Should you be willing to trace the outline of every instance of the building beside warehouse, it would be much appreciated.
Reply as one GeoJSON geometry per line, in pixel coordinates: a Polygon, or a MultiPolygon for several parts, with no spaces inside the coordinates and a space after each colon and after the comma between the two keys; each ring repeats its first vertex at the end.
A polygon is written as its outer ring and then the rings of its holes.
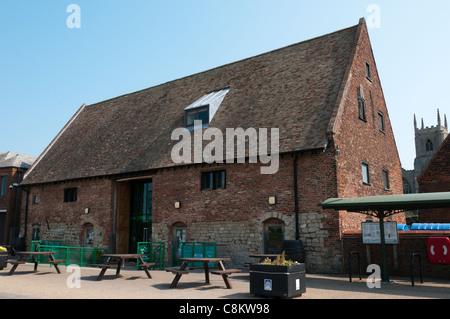
{"type": "MultiPolygon", "coordinates": [[[[421,193],[446,192],[450,192],[450,137],[447,136],[436,151],[436,152],[427,164],[422,174],[418,178],[419,189],[421,193]]],[[[450,213],[448,209],[440,208],[438,209],[424,209],[419,211],[419,216],[418,221],[421,223],[450,223],[450,213]]]]}
{"type": "Polygon", "coordinates": [[[21,206],[22,193],[17,186],[22,180],[26,171],[27,171],[36,159],[36,157],[9,151],[5,153],[0,153],[0,244],[15,244],[14,240],[18,235],[18,222],[21,206]]]}

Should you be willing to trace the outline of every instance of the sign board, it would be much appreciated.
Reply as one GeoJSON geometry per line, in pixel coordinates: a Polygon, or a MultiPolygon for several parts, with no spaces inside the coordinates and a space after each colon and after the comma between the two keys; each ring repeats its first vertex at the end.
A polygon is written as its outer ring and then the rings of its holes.
{"type": "Polygon", "coordinates": [[[272,291],[272,279],[264,279],[264,290],[268,291],[272,291]]]}
{"type": "MultiPolygon", "coordinates": [[[[379,222],[362,222],[362,228],[363,244],[381,244],[380,227],[379,222]]],[[[398,239],[397,222],[384,222],[385,242],[387,244],[398,244],[398,239]]]]}

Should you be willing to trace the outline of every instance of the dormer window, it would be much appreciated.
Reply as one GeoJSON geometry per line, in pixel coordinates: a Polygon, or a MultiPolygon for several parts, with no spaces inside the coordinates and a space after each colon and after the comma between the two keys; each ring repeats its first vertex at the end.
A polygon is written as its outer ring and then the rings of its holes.
{"type": "Polygon", "coordinates": [[[202,128],[207,127],[212,120],[214,116],[230,89],[228,88],[223,89],[207,93],[201,98],[186,108],[185,109],[185,127],[188,129],[194,129],[194,121],[198,120],[202,122],[202,128]]]}
{"type": "Polygon", "coordinates": [[[202,121],[202,125],[207,125],[209,122],[209,105],[208,106],[187,110],[185,112],[185,126],[186,128],[193,127],[196,120],[202,121]]]}

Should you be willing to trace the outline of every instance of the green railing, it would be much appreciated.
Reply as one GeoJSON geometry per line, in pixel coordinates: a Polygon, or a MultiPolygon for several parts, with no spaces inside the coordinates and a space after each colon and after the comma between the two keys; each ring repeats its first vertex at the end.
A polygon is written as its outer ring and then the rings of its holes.
{"type": "MultiPolygon", "coordinates": [[[[42,244],[41,242],[32,242],[32,251],[54,251],[58,253],[54,255],[55,259],[61,259],[66,260],[65,264],[66,266],[72,264],[81,266],[86,266],[97,263],[102,262],[103,258],[99,256],[103,254],[108,253],[108,249],[104,248],[82,247],[76,247],[64,246],[59,243],[55,245],[42,244]]],[[[43,256],[38,258],[38,263],[42,263],[45,264],[48,258],[47,256],[43,256]]]]}
{"type": "Polygon", "coordinates": [[[31,242],[31,251],[38,251],[38,247],[41,245],[58,246],[65,246],[64,242],[59,240],[37,240],[31,242]]]}
{"type": "MultiPolygon", "coordinates": [[[[137,247],[137,254],[144,254],[143,258],[144,262],[149,263],[155,263],[155,266],[150,267],[150,269],[159,269],[161,270],[165,268],[165,242],[139,242],[137,247]]],[[[139,263],[136,264],[139,270],[139,263]]]]}
{"type": "MultiPolygon", "coordinates": [[[[81,266],[89,266],[89,264],[94,264],[103,262],[104,258],[99,256],[108,253],[108,248],[77,247],[65,246],[63,242],[59,241],[32,241],[31,248],[32,251],[55,251],[54,259],[61,259],[66,260],[65,265],[75,264],[81,266]]],[[[200,257],[217,257],[217,243],[213,242],[181,242],[172,248],[171,261],[171,266],[175,266],[182,265],[178,258],[200,257]]],[[[144,254],[143,258],[144,262],[152,262],[156,264],[149,269],[157,269],[161,270],[165,268],[165,242],[138,242],[137,253],[144,254]]],[[[44,256],[38,258],[38,263],[46,263],[48,257],[44,256]]],[[[199,263],[190,263],[189,267],[202,267],[203,265],[199,263]]],[[[210,263],[210,267],[214,267],[215,263],[210,263]]],[[[138,262],[137,267],[140,267],[138,262]]]]}
{"type": "MultiPolygon", "coordinates": [[[[171,266],[177,266],[182,265],[178,258],[189,258],[193,257],[197,258],[208,257],[217,257],[217,243],[213,242],[179,242],[176,246],[172,248],[171,261],[171,266]]],[[[199,263],[192,263],[188,265],[191,267],[203,267],[203,264],[199,263]]],[[[216,265],[213,263],[211,263],[207,266],[213,267],[216,265]]]]}

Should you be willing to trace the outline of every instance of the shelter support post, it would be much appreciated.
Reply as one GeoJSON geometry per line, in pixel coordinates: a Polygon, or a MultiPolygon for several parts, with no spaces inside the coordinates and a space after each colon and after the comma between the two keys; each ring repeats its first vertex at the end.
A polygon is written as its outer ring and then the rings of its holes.
{"type": "Polygon", "coordinates": [[[381,245],[382,261],[381,274],[382,278],[381,278],[383,283],[387,283],[390,282],[389,278],[388,267],[387,269],[386,248],[385,240],[384,221],[384,212],[379,212],[378,215],[379,221],[381,245]]]}

